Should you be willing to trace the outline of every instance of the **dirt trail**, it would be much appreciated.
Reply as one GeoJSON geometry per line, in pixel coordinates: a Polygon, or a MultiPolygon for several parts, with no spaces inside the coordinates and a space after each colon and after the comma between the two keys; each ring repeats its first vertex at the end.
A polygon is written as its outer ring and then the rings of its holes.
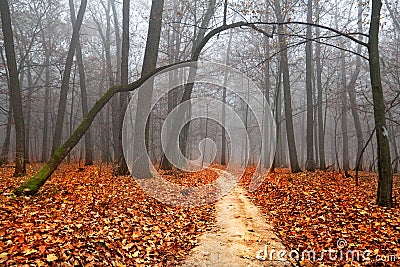
{"type": "Polygon", "coordinates": [[[200,245],[196,247],[192,250],[182,266],[227,266],[231,267],[252,266],[290,266],[289,262],[283,262],[278,260],[277,252],[275,253],[272,262],[267,255],[266,260],[258,260],[256,256],[262,250],[266,251],[265,248],[268,247],[268,253],[271,253],[272,249],[279,250],[283,250],[284,246],[273,232],[271,226],[266,223],[259,210],[247,197],[243,188],[238,185],[216,203],[216,223],[212,230],[202,235],[199,239],[200,245]]]}

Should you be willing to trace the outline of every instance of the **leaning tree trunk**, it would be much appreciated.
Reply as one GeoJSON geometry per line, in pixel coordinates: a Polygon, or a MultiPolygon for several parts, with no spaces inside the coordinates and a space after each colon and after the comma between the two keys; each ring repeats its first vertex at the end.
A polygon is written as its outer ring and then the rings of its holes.
{"type": "MultiPolygon", "coordinates": [[[[177,65],[193,61],[197,61],[202,50],[211,38],[226,30],[241,27],[252,27],[252,24],[245,22],[237,22],[232,24],[218,27],[210,31],[200,42],[193,54],[191,61],[185,61],[172,64],[157,68],[153,70],[147,75],[143,76],[134,82],[125,86],[115,86],[107,90],[107,91],[94,105],[71,136],[61,145],[51,157],[49,161],[32,177],[14,191],[16,195],[26,194],[27,195],[32,195],[37,193],[40,188],[48,179],[68,153],[72,150],[82,137],[90,126],[96,116],[101,110],[116,93],[123,92],[127,92],[135,90],[145,83],[150,77],[177,65]]],[[[184,94],[183,99],[186,99],[187,95],[184,94]]]]}
{"type": "Polygon", "coordinates": [[[6,55],[9,78],[10,99],[13,112],[16,136],[16,154],[15,161],[16,165],[14,175],[14,177],[24,176],[26,174],[25,157],[25,130],[23,112],[21,93],[17,69],[13,36],[9,6],[7,0],[0,0],[0,5],[2,28],[5,49],[6,55]]]}
{"type": "Polygon", "coordinates": [[[79,34],[83,19],[87,3],[87,0],[82,0],[78,13],[76,21],[73,28],[73,31],[66,60],[65,68],[64,69],[61,87],[59,104],[56,122],[54,136],[53,140],[52,153],[54,153],[60,145],[62,140],[62,135],[65,115],[67,102],[67,97],[69,86],[69,82],[73,60],[76,48],[78,44],[79,38],[79,34]]]}
{"type": "Polygon", "coordinates": [[[378,182],[377,199],[377,205],[390,208],[393,207],[392,192],[393,181],[391,161],[389,139],[385,115],[385,104],[382,85],[380,68],[379,47],[379,38],[380,16],[382,4],[381,0],[373,0],[372,5],[369,38],[369,45],[368,49],[369,55],[370,76],[372,89],[374,109],[374,115],[377,141],[378,167],[378,174],[379,178],[378,182]]]}

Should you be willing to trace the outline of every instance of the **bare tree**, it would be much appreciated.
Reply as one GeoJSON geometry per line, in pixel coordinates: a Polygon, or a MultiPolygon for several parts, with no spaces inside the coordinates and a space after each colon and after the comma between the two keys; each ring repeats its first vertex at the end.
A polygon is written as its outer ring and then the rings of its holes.
{"type": "MultiPolygon", "coordinates": [[[[81,45],[80,41],[78,36],[78,42],[76,48],[76,56],[79,74],[79,79],[81,95],[82,115],[84,118],[88,112],[88,101],[86,83],[86,78],[84,65],[83,60],[81,45]]],[[[85,144],[85,165],[93,165],[92,139],[90,129],[86,133],[84,138],[85,144]]],[[[76,18],[74,4],[73,0],[69,0],[70,9],[72,26],[76,23],[76,18]]]]}
{"type": "Polygon", "coordinates": [[[382,4],[382,0],[373,0],[372,4],[368,46],[369,58],[370,76],[373,96],[374,112],[375,125],[377,140],[378,170],[378,174],[379,178],[378,182],[377,201],[377,205],[391,208],[393,205],[392,193],[393,181],[390,148],[388,132],[385,115],[385,103],[383,93],[383,88],[381,78],[379,51],[379,40],[380,18],[382,4]]]}
{"type": "Polygon", "coordinates": [[[311,171],[315,171],[314,148],[314,139],[313,126],[314,120],[313,116],[314,112],[313,101],[312,67],[312,45],[311,41],[312,37],[312,31],[311,26],[313,13],[312,15],[313,4],[312,6],[312,0],[308,0],[307,9],[307,23],[308,21],[306,36],[307,40],[306,45],[306,81],[307,103],[307,134],[306,132],[307,138],[307,158],[305,166],[306,170],[311,171]]]}
{"type": "Polygon", "coordinates": [[[281,51],[280,55],[281,57],[280,61],[283,77],[284,104],[287,138],[288,142],[291,171],[295,173],[301,171],[301,169],[298,162],[296,146],[294,134],[293,122],[292,105],[290,87],[290,79],[288,59],[287,45],[285,35],[285,31],[282,24],[283,22],[283,18],[280,3],[278,0],[274,1],[275,12],[277,17],[278,25],[279,42],[281,51]]]}
{"type": "Polygon", "coordinates": [[[25,156],[25,129],[21,94],[16,61],[14,44],[13,35],[9,5],[7,0],[0,0],[0,5],[2,29],[7,62],[7,66],[9,79],[10,101],[13,112],[16,136],[16,154],[15,161],[16,165],[14,175],[16,177],[26,175],[25,156]]]}
{"type": "MultiPolygon", "coordinates": [[[[149,162],[146,155],[149,141],[148,130],[148,118],[144,115],[149,113],[151,108],[151,101],[153,89],[153,80],[150,80],[144,89],[139,91],[138,95],[137,108],[135,123],[134,153],[133,158],[132,175],[137,178],[147,178],[152,177],[149,168],[149,162]],[[145,133],[142,129],[146,129],[145,133]]],[[[146,75],[149,73],[156,67],[158,55],[161,31],[164,0],[153,0],[150,13],[149,25],[144,60],[142,68],[142,76],[146,75]]]]}
{"type": "Polygon", "coordinates": [[[74,24],[72,36],[70,42],[64,70],[63,74],[61,87],[59,104],[56,122],[54,136],[53,140],[52,153],[54,153],[61,144],[65,113],[66,109],[67,101],[67,97],[69,86],[69,81],[71,73],[71,69],[73,64],[73,59],[75,52],[79,39],[79,34],[83,19],[87,3],[87,0],[81,0],[81,4],[78,13],[77,18],[74,24]]]}
{"type": "MultiPolygon", "coordinates": [[[[117,167],[114,169],[114,174],[119,175],[125,175],[129,173],[127,165],[123,154],[122,139],[122,128],[124,115],[128,104],[128,93],[124,92],[120,93],[119,102],[118,125],[116,126],[118,130],[117,134],[117,144],[115,144],[115,159],[117,163],[117,167]]],[[[123,1],[122,36],[121,59],[121,85],[125,87],[128,83],[129,69],[128,70],[129,52],[129,16],[130,0],[125,0],[123,1]]]]}
{"type": "MultiPolygon", "coordinates": [[[[316,44],[315,56],[316,58],[316,76],[317,98],[317,103],[318,125],[318,144],[319,152],[318,150],[319,156],[319,167],[322,171],[326,169],[325,151],[325,130],[324,126],[323,105],[323,96],[322,75],[321,52],[321,45],[318,41],[316,44]]],[[[319,25],[320,15],[319,0],[315,0],[315,6],[317,22],[319,25]]],[[[316,29],[316,39],[320,39],[320,29],[318,26],[316,29]]]]}

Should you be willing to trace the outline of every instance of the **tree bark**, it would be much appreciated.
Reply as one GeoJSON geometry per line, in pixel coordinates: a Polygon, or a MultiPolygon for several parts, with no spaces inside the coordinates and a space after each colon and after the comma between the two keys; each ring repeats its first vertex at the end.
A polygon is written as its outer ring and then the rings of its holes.
{"type": "Polygon", "coordinates": [[[393,181],[391,161],[389,140],[385,114],[385,105],[380,69],[379,46],[379,39],[380,17],[382,4],[381,0],[372,0],[372,5],[368,47],[369,56],[370,76],[372,89],[374,109],[374,114],[377,142],[378,166],[378,176],[377,205],[390,208],[393,207],[392,191],[393,181]]]}
{"type": "Polygon", "coordinates": [[[7,62],[7,66],[9,77],[9,85],[11,106],[12,106],[15,125],[16,137],[16,151],[15,164],[16,162],[14,177],[24,176],[26,174],[25,157],[25,129],[21,94],[21,90],[19,82],[16,61],[14,44],[9,5],[7,0],[0,0],[0,5],[2,28],[5,49],[7,62]]]}
{"type": "MultiPolygon", "coordinates": [[[[151,178],[152,176],[149,167],[149,162],[147,154],[148,142],[149,137],[148,135],[148,131],[143,132],[143,129],[148,129],[148,119],[144,114],[149,114],[151,107],[151,101],[153,90],[153,79],[152,79],[146,83],[145,88],[141,89],[138,94],[137,107],[134,134],[135,132],[133,162],[132,171],[132,175],[137,178],[151,178]]],[[[162,22],[162,17],[164,2],[164,0],[153,0],[150,15],[148,32],[145,52],[142,70],[142,75],[148,74],[151,70],[155,68],[157,63],[160,39],[162,22]]]]}

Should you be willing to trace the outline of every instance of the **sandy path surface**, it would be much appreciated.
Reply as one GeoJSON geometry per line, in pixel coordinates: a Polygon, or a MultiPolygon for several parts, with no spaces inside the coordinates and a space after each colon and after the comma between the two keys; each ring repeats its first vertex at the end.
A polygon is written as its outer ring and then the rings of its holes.
{"type": "Polygon", "coordinates": [[[277,237],[272,231],[272,227],[268,224],[262,216],[259,210],[250,200],[246,195],[244,189],[239,186],[238,185],[216,203],[217,218],[215,226],[208,232],[202,235],[199,239],[200,245],[194,248],[181,266],[227,266],[231,267],[238,266],[292,266],[287,262],[279,261],[277,253],[273,254],[272,261],[266,254],[266,259],[257,259],[256,255],[263,256],[259,251],[268,251],[269,255],[274,248],[276,251],[285,249],[283,245],[277,237]]]}

